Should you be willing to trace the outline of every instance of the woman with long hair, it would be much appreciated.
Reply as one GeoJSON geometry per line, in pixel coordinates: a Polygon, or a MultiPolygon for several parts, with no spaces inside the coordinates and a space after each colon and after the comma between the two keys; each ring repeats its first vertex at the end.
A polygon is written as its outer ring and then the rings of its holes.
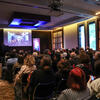
{"type": "MultiPolygon", "coordinates": [[[[22,100],[22,86],[24,85],[24,87],[27,86],[27,80],[28,74],[34,71],[35,70],[36,70],[35,62],[35,58],[30,54],[29,54],[25,57],[24,62],[24,63],[21,68],[19,72],[18,71],[18,75],[17,73],[16,75],[14,83],[15,95],[15,100],[22,100]],[[23,83],[24,83],[25,84],[23,84],[23,83]]],[[[25,90],[26,90],[26,89],[25,88],[25,90]]]]}
{"type": "MultiPolygon", "coordinates": [[[[34,91],[36,86],[40,83],[46,83],[44,84],[49,83],[53,82],[54,84],[52,85],[55,85],[56,81],[56,78],[54,73],[52,69],[52,61],[50,56],[49,55],[45,55],[41,58],[40,62],[40,66],[38,70],[36,70],[33,74],[32,72],[30,83],[30,100],[33,100],[33,91],[34,91]]],[[[41,99],[44,100],[46,99],[41,99]]],[[[43,98],[45,98],[44,96],[43,98]]],[[[47,98],[46,100],[48,100],[47,98]]],[[[52,89],[53,91],[53,88],[52,89]]],[[[43,90],[42,91],[43,93],[43,90]]]]}

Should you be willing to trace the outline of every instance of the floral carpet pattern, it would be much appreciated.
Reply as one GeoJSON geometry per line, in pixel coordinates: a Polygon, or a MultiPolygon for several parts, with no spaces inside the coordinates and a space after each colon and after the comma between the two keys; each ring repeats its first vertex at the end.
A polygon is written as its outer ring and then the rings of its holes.
{"type": "Polygon", "coordinates": [[[14,93],[13,84],[11,84],[8,82],[4,80],[0,80],[0,100],[14,100],[14,93]]]}

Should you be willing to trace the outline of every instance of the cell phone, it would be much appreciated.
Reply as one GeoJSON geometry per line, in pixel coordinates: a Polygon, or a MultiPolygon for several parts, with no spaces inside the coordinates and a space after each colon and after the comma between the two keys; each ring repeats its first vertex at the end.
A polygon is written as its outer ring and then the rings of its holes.
{"type": "Polygon", "coordinates": [[[91,75],[91,80],[94,80],[94,76],[91,75]]]}

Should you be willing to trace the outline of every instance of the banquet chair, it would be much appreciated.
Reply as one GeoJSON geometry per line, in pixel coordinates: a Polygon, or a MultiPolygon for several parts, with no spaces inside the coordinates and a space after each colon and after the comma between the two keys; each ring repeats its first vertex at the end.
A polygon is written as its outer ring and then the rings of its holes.
{"type": "Polygon", "coordinates": [[[52,98],[54,90],[55,84],[55,82],[50,82],[48,83],[38,83],[34,90],[33,95],[33,100],[50,100],[48,99],[52,98]]]}

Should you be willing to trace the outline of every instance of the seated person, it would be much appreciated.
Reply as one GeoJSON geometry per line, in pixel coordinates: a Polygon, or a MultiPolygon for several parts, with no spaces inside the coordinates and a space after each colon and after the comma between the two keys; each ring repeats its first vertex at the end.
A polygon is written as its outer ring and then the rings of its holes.
{"type": "Polygon", "coordinates": [[[90,93],[91,95],[95,95],[99,100],[100,98],[100,60],[97,60],[94,65],[95,75],[94,77],[96,78],[93,80],[92,81],[91,76],[87,84],[89,89],[90,89],[90,93]]]}
{"type": "Polygon", "coordinates": [[[24,56],[22,55],[18,55],[18,61],[14,64],[13,69],[13,74],[14,78],[15,76],[21,68],[23,64],[24,60],[24,56]]]}
{"type": "Polygon", "coordinates": [[[62,91],[61,95],[59,96],[57,100],[84,100],[90,96],[89,92],[89,88],[88,90],[86,80],[85,74],[83,70],[77,67],[73,69],[72,69],[69,74],[68,81],[67,83],[69,87],[69,89],[64,89],[66,90],[62,91]]]}
{"type": "Polygon", "coordinates": [[[63,59],[62,59],[57,63],[58,71],[57,73],[56,71],[57,83],[57,92],[58,94],[63,90],[67,88],[68,88],[66,83],[68,78],[69,73],[72,68],[70,63],[69,60],[63,59]]]}
{"type": "Polygon", "coordinates": [[[31,94],[30,98],[31,96],[30,100],[34,100],[32,99],[33,97],[33,93],[34,89],[38,84],[39,83],[43,83],[56,82],[56,78],[52,70],[51,63],[52,65],[52,62],[50,56],[46,55],[44,55],[41,60],[40,63],[40,69],[36,70],[33,74],[32,72],[30,83],[29,89],[30,91],[30,96],[31,94]]]}
{"type": "Polygon", "coordinates": [[[14,83],[15,95],[15,99],[17,100],[21,100],[22,90],[22,86],[24,85],[23,89],[27,84],[27,80],[28,74],[35,70],[36,70],[35,61],[34,57],[31,55],[29,54],[25,57],[24,62],[24,66],[23,64],[20,70],[16,75],[14,83]],[[27,78],[26,76],[27,74],[27,78]]]}

